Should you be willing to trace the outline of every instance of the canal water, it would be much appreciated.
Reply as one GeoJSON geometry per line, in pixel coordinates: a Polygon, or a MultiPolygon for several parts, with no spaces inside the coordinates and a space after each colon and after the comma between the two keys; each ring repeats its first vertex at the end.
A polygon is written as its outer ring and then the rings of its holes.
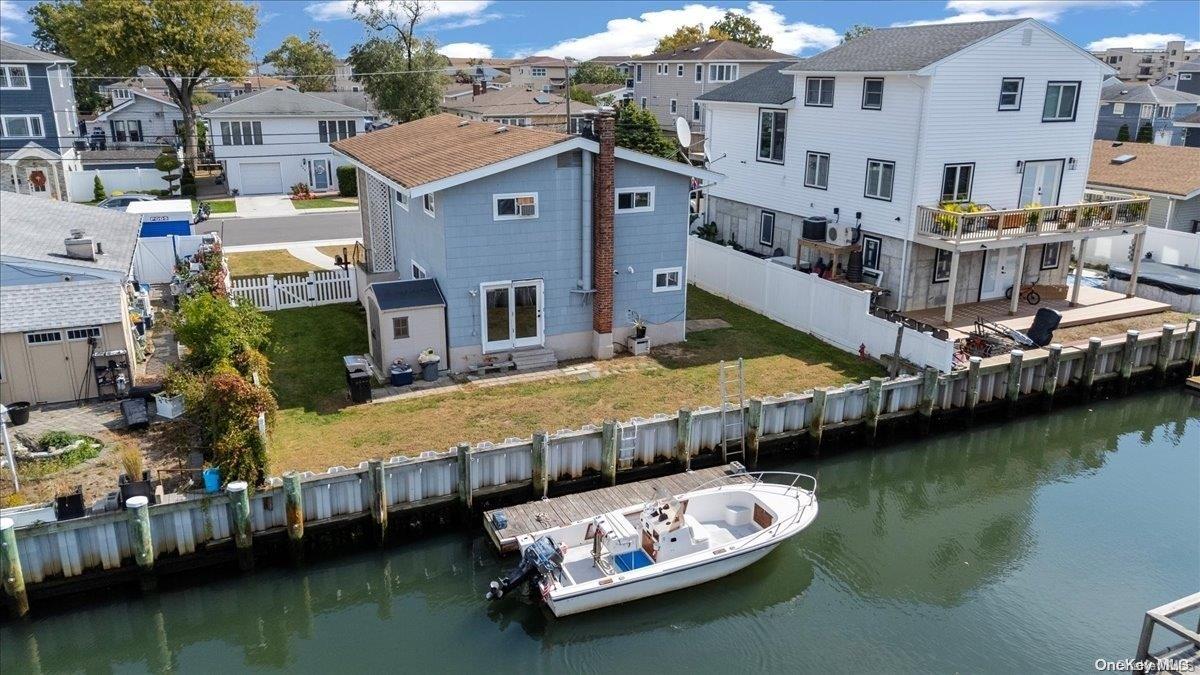
{"type": "Polygon", "coordinates": [[[962,433],[778,467],[820,474],[821,513],[814,525],[753,567],[710,585],[558,621],[515,599],[489,607],[482,598],[487,582],[504,570],[483,537],[451,534],[383,551],[369,551],[296,570],[273,569],[140,598],[121,588],[111,600],[0,627],[0,672],[235,672],[282,669],[307,672],[806,672],[1084,672],[1098,659],[1133,657],[1144,610],[1196,591],[1200,577],[1200,400],[1174,390],[1085,406],[962,433]]]}

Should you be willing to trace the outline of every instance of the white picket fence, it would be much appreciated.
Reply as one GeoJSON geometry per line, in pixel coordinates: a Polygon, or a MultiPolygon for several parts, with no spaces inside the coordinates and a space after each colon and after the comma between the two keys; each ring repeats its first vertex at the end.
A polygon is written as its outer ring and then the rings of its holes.
{"type": "Polygon", "coordinates": [[[355,267],[350,267],[344,270],[339,269],[309,273],[305,275],[234,277],[231,283],[231,295],[240,300],[250,302],[260,309],[266,311],[358,301],[358,294],[355,267]]]}
{"type": "MultiPolygon", "coordinates": [[[[899,325],[869,314],[870,294],[743,253],[694,237],[689,237],[687,280],[703,290],[713,293],[795,329],[811,334],[848,352],[858,353],[862,346],[874,357],[893,353],[899,325]]],[[[933,366],[943,372],[952,370],[953,343],[910,329],[904,329],[900,356],[919,366],[933,366]]]]}
{"type": "Polygon", "coordinates": [[[163,190],[170,186],[163,178],[164,172],[154,169],[132,168],[134,169],[92,169],[65,173],[69,201],[78,202],[92,201],[94,194],[94,180],[98,175],[107,195],[117,191],[127,192],[132,191],[163,190]]]}

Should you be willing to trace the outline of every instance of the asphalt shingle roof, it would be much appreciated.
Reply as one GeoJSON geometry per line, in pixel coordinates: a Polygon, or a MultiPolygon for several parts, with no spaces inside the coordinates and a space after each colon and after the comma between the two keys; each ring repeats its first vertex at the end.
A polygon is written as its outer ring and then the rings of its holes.
{"type": "Polygon", "coordinates": [[[746,102],[772,104],[782,104],[794,98],[794,76],[781,72],[785,68],[797,62],[793,60],[770,63],[760,70],[702,95],[696,98],[702,101],[746,102]]]}
{"type": "Polygon", "coordinates": [[[682,61],[702,61],[715,60],[738,61],[774,61],[792,58],[787,54],[768,49],[755,48],[730,40],[706,40],[701,42],[695,43],[667,52],[659,52],[642,57],[630,58],[631,62],[682,61]]]}
{"type": "Polygon", "coordinates": [[[206,107],[204,111],[206,115],[217,116],[247,115],[262,116],[289,116],[323,114],[346,116],[366,116],[369,112],[292,89],[280,87],[253,92],[235,98],[228,102],[206,107]]]}
{"type": "Polygon", "coordinates": [[[88,280],[82,281],[0,286],[0,333],[9,333],[106,324],[122,321],[122,283],[112,280],[88,280]]]}
{"type": "Polygon", "coordinates": [[[0,41],[0,61],[4,62],[19,63],[52,63],[59,62],[74,63],[74,61],[63,56],[38,50],[8,41],[0,41]]]}
{"type": "Polygon", "coordinates": [[[1087,181],[1089,185],[1112,187],[1185,197],[1200,190],[1200,148],[1158,145],[1146,143],[1115,143],[1110,141],[1098,140],[1093,143],[1093,152],[1087,181]],[[1117,165],[1112,162],[1114,158],[1123,155],[1133,155],[1134,159],[1117,165]]]}
{"type": "Polygon", "coordinates": [[[0,255],[34,261],[64,263],[79,267],[126,273],[131,269],[141,219],[136,215],[99,207],[52,200],[0,190],[0,255]],[[66,255],[64,243],[74,229],[79,229],[102,245],[103,252],[95,261],[71,258],[66,255]]]}
{"type": "Polygon", "coordinates": [[[1160,104],[1167,105],[1179,103],[1200,103],[1200,95],[1177,91],[1167,87],[1152,85],[1148,83],[1128,83],[1114,79],[1109,79],[1102,88],[1101,97],[1102,102],[1116,102],[1136,104],[1160,104]]]}
{"type": "MultiPolygon", "coordinates": [[[[529,91],[519,87],[509,87],[498,90],[489,90],[479,95],[464,95],[456,97],[442,103],[442,108],[466,111],[486,116],[511,117],[546,115],[557,115],[562,116],[566,114],[566,100],[558,95],[536,91],[529,91]]],[[[572,102],[572,116],[595,110],[594,106],[578,102],[572,102]]]]}
{"type": "Polygon", "coordinates": [[[430,306],[445,305],[445,299],[435,278],[418,279],[386,282],[376,282],[371,285],[379,305],[379,309],[385,311],[390,310],[430,306]]]}
{"type": "Polygon", "coordinates": [[[794,72],[873,72],[914,71],[936,62],[969,46],[1026,21],[1026,19],[926,25],[877,29],[800,62],[788,69],[794,72]]]}

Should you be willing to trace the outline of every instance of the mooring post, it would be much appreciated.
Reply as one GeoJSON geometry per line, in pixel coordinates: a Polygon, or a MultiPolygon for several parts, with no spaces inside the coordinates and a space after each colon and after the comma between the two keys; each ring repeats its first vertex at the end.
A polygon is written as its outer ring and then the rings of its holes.
{"type": "Polygon", "coordinates": [[[543,431],[533,433],[532,442],[532,451],[533,489],[535,497],[540,498],[546,497],[548,493],[548,464],[547,460],[548,442],[548,434],[543,431]]]}
{"type": "Polygon", "coordinates": [[[1058,343],[1052,343],[1047,348],[1048,352],[1043,379],[1043,408],[1048,411],[1052,408],[1054,398],[1056,394],[1058,383],[1062,349],[1062,345],[1058,343]]]}
{"type": "Polygon", "coordinates": [[[813,447],[819,449],[821,443],[825,418],[825,411],[828,392],[826,388],[818,388],[813,390],[810,406],[812,407],[811,416],[808,428],[808,434],[811,440],[813,447]]]}
{"type": "Polygon", "coordinates": [[[1197,329],[1192,332],[1188,358],[1190,367],[1189,374],[1194,372],[1200,368],[1200,321],[1193,319],[1189,319],[1184,331],[1190,330],[1194,322],[1197,329]]]}
{"type": "Polygon", "coordinates": [[[751,398],[749,402],[749,413],[745,438],[747,450],[747,459],[751,467],[757,467],[764,412],[762,398],[751,398]]]}
{"type": "Polygon", "coordinates": [[[928,433],[930,429],[938,385],[938,370],[928,365],[923,371],[919,402],[920,430],[922,434],[928,433]]]}
{"type": "Polygon", "coordinates": [[[1162,331],[1157,352],[1155,363],[1155,372],[1157,380],[1160,384],[1165,381],[1172,351],[1176,326],[1172,324],[1163,324],[1162,331]]]}
{"type": "Polygon", "coordinates": [[[1010,353],[1010,362],[1008,368],[1006,394],[1006,402],[1010,414],[1014,412],[1018,402],[1021,392],[1023,359],[1024,352],[1019,349],[1013,349],[1010,353]]]}
{"type": "Polygon", "coordinates": [[[126,500],[125,504],[129,519],[130,537],[130,542],[135,561],[139,569],[140,583],[143,590],[151,590],[157,585],[153,570],[155,559],[152,531],[149,510],[149,499],[144,496],[136,496],[126,500]]]}
{"type": "Polygon", "coordinates": [[[370,459],[368,463],[368,473],[370,501],[369,505],[373,521],[375,525],[374,532],[374,538],[378,544],[386,543],[388,526],[388,502],[384,467],[381,459],[370,459]]]}
{"type": "Polygon", "coordinates": [[[872,440],[876,439],[879,421],[879,417],[882,411],[884,377],[875,376],[869,380],[868,387],[866,414],[866,423],[872,440]]]}
{"type": "Polygon", "coordinates": [[[1127,392],[1132,378],[1134,363],[1136,359],[1137,342],[1139,335],[1139,331],[1135,329],[1129,329],[1126,334],[1126,338],[1121,357],[1120,378],[1120,387],[1122,395],[1127,392]]]}
{"type": "Polygon", "coordinates": [[[244,572],[253,569],[254,564],[253,549],[253,537],[251,515],[247,481],[233,481],[228,484],[226,489],[230,497],[233,514],[233,529],[235,544],[237,551],[239,566],[244,572]]]}
{"type": "Polygon", "coordinates": [[[619,435],[616,420],[607,420],[602,424],[601,445],[601,468],[602,482],[609,487],[616,484],[617,463],[619,440],[619,435]]]}
{"type": "Polygon", "coordinates": [[[462,441],[457,444],[457,465],[458,470],[457,491],[459,502],[463,509],[469,512],[473,505],[473,498],[471,484],[471,449],[469,443],[462,441]]]}
{"type": "Polygon", "coordinates": [[[675,433],[675,459],[685,471],[692,471],[692,411],[687,408],[679,408],[679,418],[676,422],[675,433]]]}
{"type": "Polygon", "coordinates": [[[24,581],[15,532],[15,522],[9,518],[0,518],[0,576],[2,574],[3,588],[8,597],[11,604],[13,613],[18,617],[23,617],[29,613],[29,603],[24,581]]]}
{"type": "Polygon", "coordinates": [[[303,550],[304,522],[303,495],[300,473],[293,471],[283,473],[283,489],[285,500],[285,516],[291,554],[293,561],[299,561],[302,557],[303,550]]]}
{"type": "Polygon", "coordinates": [[[967,382],[966,405],[969,417],[973,418],[980,399],[981,381],[981,369],[982,358],[978,356],[971,356],[969,359],[969,365],[967,382]]]}
{"type": "Polygon", "coordinates": [[[1085,354],[1081,379],[1081,384],[1084,390],[1086,396],[1090,396],[1095,386],[1095,377],[1098,366],[1099,358],[1099,351],[1102,340],[1098,337],[1090,337],[1087,350],[1085,354]]]}

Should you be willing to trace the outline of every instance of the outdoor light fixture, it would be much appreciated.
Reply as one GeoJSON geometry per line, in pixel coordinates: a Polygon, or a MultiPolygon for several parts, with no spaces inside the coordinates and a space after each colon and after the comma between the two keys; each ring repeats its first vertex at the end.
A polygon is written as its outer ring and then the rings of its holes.
{"type": "Polygon", "coordinates": [[[1076,158],[1072,157],[1068,159],[1068,169],[1074,171],[1077,167],[1077,163],[1076,158]]]}
{"type": "Polygon", "coordinates": [[[1019,160],[1016,163],[1016,169],[1019,174],[1023,171],[1024,163],[1023,161],[1019,160]]]}

